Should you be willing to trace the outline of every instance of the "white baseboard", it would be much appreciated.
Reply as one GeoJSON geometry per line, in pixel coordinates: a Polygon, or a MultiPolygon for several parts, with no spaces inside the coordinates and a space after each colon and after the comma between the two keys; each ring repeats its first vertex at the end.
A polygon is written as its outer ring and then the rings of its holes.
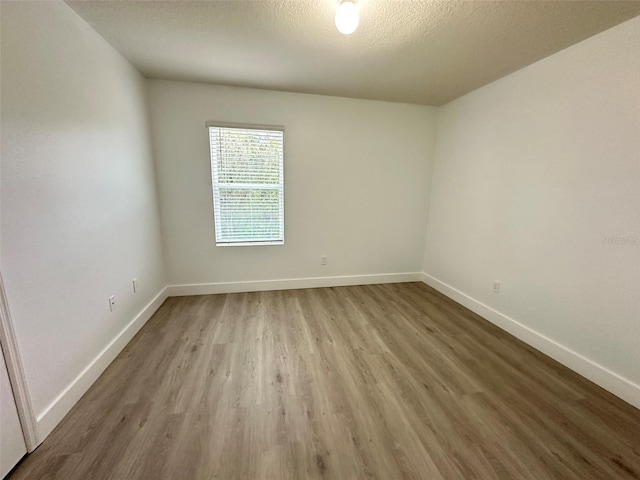
{"type": "Polygon", "coordinates": [[[306,278],[237,282],[173,285],[167,287],[167,296],[183,296],[262,291],[300,289],[339,286],[346,286],[391,283],[400,283],[422,281],[422,272],[411,272],[409,273],[381,274],[350,276],[318,277],[306,278]]]}
{"type": "Polygon", "coordinates": [[[37,416],[37,431],[40,443],[44,440],[105,370],[167,298],[166,288],[163,288],[134,318],[90,363],[63,391],[44,411],[37,416]]]}
{"type": "Polygon", "coordinates": [[[484,304],[453,287],[423,272],[422,281],[457,302],[499,327],[605,389],[637,408],[640,408],[640,386],[574,351],[543,335],[510,317],[484,304]]]}

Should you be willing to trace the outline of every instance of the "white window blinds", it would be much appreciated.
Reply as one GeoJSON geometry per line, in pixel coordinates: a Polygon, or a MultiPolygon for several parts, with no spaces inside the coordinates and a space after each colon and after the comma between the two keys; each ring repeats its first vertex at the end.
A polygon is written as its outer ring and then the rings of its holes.
{"type": "Polygon", "coordinates": [[[216,242],[217,246],[238,245],[275,245],[284,243],[283,143],[283,130],[277,127],[234,127],[209,125],[209,131],[213,187],[213,198],[216,242]]]}

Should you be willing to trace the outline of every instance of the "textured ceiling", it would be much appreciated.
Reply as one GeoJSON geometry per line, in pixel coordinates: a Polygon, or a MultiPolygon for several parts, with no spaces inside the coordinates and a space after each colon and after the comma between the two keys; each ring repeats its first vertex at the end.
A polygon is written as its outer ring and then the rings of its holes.
{"type": "Polygon", "coordinates": [[[338,0],[198,1],[113,1],[88,0],[66,2],[81,16],[120,51],[147,77],[194,81],[289,91],[436,105],[440,105],[496,79],[632,17],[640,14],[640,1],[424,1],[358,0],[361,20],[358,30],[348,37],[336,31],[333,18],[338,0]]]}

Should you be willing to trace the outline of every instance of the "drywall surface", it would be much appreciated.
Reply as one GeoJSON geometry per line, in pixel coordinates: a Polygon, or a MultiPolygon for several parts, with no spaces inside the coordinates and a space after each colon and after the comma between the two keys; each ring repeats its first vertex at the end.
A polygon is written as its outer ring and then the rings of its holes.
{"type": "Polygon", "coordinates": [[[150,106],[165,247],[170,284],[208,283],[414,272],[421,270],[426,226],[428,170],[432,150],[436,111],[433,107],[247,89],[151,79],[149,83],[150,106]],[[285,246],[215,247],[208,134],[205,121],[284,125],[285,246]],[[327,266],[320,266],[320,255],[328,256],[327,266]]]}
{"type": "Polygon", "coordinates": [[[439,113],[424,266],[426,273],[639,386],[640,382],[640,183],[640,16],[611,29],[445,105],[439,113]],[[502,281],[499,295],[492,292],[492,280],[502,281]]]}
{"type": "Polygon", "coordinates": [[[142,76],[63,2],[2,2],[1,21],[1,125],[2,129],[1,226],[1,259],[0,263],[35,414],[40,418],[52,403],[165,285],[158,211],[146,103],[145,81],[142,76]],[[116,295],[116,310],[110,314],[107,297],[116,295]],[[138,278],[138,292],[133,294],[131,280],[138,278]]]}

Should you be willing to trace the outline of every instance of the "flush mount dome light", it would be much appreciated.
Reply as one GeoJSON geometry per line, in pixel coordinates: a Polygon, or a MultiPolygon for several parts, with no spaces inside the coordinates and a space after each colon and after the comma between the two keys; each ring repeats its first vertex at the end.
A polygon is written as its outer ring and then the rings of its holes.
{"type": "Polygon", "coordinates": [[[353,33],[357,28],[359,24],[359,13],[354,1],[346,0],[339,3],[336,13],[335,20],[335,24],[339,32],[346,35],[353,33]]]}

